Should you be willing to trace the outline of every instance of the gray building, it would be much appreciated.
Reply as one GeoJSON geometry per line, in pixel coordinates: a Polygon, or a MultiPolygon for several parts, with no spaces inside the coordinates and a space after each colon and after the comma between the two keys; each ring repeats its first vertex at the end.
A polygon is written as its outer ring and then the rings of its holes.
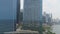
{"type": "Polygon", "coordinates": [[[23,23],[26,25],[30,25],[28,26],[32,25],[34,26],[35,25],[40,25],[42,20],[42,0],[24,0],[24,6],[23,19],[23,23]]]}

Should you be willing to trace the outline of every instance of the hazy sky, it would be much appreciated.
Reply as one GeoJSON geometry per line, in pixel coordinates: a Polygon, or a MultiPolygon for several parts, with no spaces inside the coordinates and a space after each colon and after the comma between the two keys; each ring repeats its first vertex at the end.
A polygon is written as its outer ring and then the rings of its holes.
{"type": "Polygon", "coordinates": [[[23,6],[24,0],[20,0],[21,6],[20,10],[21,9],[23,9],[23,6]]]}
{"type": "MultiPolygon", "coordinates": [[[[52,13],[54,19],[55,18],[60,18],[60,0],[44,0],[42,1],[43,7],[42,5],[43,11],[44,11],[48,13],[52,13]]],[[[21,9],[23,9],[23,0],[21,0],[21,9]]]]}

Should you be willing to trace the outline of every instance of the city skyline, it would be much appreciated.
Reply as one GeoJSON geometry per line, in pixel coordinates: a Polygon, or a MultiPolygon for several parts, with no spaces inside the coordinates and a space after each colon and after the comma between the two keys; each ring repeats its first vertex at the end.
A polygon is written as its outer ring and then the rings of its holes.
{"type": "Polygon", "coordinates": [[[48,13],[52,13],[53,16],[52,16],[54,19],[59,18],[60,20],[60,14],[59,16],[60,12],[60,8],[59,10],[60,6],[59,8],[60,4],[59,6],[60,1],[59,3],[60,0],[43,0],[43,11],[47,12],[48,13]]]}
{"type": "MultiPolygon", "coordinates": [[[[59,16],[60,13],[60,9],[59,11],[60,6],[59,8],[60,4],[59,6],[60,1],[59,3],[60,0],[44,0],[42,1],[43,3],[43,12],[50,13],[52,13],[52,18],[54,19],[59,18],[60,20],[60,14],[59,16]]],[[[21,8],[19,9],[23,9],[23,4],[24,6],[23,2],[24,4],[24,0],[21,0],[21,8]]]]}

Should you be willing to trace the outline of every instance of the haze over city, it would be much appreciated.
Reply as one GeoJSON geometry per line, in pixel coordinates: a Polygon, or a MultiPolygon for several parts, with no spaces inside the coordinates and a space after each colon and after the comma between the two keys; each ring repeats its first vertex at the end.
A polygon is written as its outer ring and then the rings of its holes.
{"type": "MultiPolygon", "coordinates": [[[[60,6],[59,8],[60,4],[59,6],[60,1],[59,3],[60,0],[43,0],[42,3],[43,7],[42,5],[43,11],[43,12],[50,13],[52,13],[53,19],[58,18],[60,19],[60,14],[59,16],[60,12],[60,6]]],[[[21,0],[21,8],[19,9],[23,9],[23,6],[24,0],[21,0]]]]}

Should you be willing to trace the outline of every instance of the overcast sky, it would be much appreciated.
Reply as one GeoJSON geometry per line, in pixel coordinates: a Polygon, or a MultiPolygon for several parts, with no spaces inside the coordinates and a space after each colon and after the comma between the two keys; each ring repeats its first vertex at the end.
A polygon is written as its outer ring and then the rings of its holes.
{"type": "MultiPolygon", "coordinates": [[[[42,1],[43,7],[42,5],[43,11],[44,11],[48,13],[52,13],[54,19],[55,18],[60,18],[60,0],[44,0],[42,1]]],[[[21,0],[21,9],[23,9],[23,0],[21,0]]]]}

